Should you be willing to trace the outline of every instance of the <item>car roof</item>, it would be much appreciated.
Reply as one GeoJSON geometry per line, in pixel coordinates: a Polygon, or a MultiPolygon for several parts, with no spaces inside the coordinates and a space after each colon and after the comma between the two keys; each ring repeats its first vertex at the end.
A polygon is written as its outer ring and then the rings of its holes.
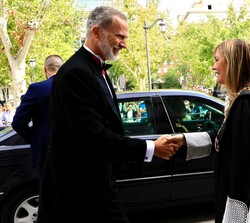
{"type": "Polygon", "coordinates": [[[211,100],[224,106],[225,102],[222,100],[218,98],[211,95],[209,95],[203,92],[194,91],[190,90],[176,89],[166,89],[162,90],[141,91],[121,92],[117,93],[117,99],[135,98],[142,97],[163,96],[184,96],[197,97],[211,100]]]}

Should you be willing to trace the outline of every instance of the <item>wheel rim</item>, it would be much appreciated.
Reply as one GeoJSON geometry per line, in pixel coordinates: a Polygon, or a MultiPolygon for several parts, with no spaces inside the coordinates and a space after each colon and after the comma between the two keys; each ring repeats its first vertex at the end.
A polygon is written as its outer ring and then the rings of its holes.
{"type": "Polygon", "coordinates": [[[22,222],[29,223],[35,223],[37,222],[38,210],[38,206],[39,198],[37,194],[36,196],[30,197],[22,202],[17,208],[17,209],[14,216],[14,223],[24,223],[22,222]]]}

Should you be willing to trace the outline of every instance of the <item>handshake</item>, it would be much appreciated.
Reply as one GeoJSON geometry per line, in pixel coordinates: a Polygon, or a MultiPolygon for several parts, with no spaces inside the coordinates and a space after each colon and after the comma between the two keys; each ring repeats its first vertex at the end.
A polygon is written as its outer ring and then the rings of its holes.
{"type": "Polygon", "coordinates": [[[155,145],[155,148],[154,155],[160,158],[162,158],[168,160],[178,151],[181,146],[185,145],[185,139],[183,134],[178,134],[174,135],[163,135],[154,141],[155,145]]]}

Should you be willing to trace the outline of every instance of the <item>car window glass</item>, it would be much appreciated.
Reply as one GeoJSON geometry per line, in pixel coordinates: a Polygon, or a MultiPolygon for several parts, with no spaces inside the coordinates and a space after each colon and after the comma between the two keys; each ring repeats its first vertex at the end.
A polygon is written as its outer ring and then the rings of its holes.
{"type": "Polygon", "coordinates": [[[135,100],[127,99],[128,100],[124,99],[123,100],[119,100],[118,104],[120,113],[122,118],[122,122],[125,130],[125,135],[131,136],[132,135],[144,135],[153,134],[154,132],[153,124],[152,122],[152,118],[150,118],[150,113],[151,108],[150,104],[150,100],[146,99],[145,100],[139,99],[135,100]]]}
{"type": "Polygon", "coordinates": [[[174,99],[169,98],[167,101],[165,98],[165,104],[169,112],[169,115],[173,125],[174,131],[176,133],[185,132],[189,132],[189,131],[185,125],[184,126],[183,120],[186,120],[186,112],[185,101],[179,98],[172,98],[174,99]]]}
{"type": "Polygon", "coordinates": [[[172,121],[175,133],[186,132],[193,132],[206,131],[212,129],[218,129],[221,124],[223,120],[223,112],[212,105],[211,102],[205,100],[194,98],[173,97],[171,98],[164,98],[164,102],[168,110],[171,121],[172,121]]]}

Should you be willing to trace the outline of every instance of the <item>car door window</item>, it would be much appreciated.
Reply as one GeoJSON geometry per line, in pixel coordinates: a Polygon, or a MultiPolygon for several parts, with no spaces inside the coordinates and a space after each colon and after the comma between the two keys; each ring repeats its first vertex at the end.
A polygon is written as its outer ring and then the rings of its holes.
{"type": "Polygon", "coordinates": [[[152,109],[150,100],[146,98],[147,99],[124,99],[119,101],[118,104],[120,112],[122,119],[122,123],[124,127],[125,133],[125,135],[129,136],[136,135],[143,135],[154,134],[154,127],[152,122],[151,111],[152,109]]]}
{"type": "Polygon", "coordinates": [[[219,130],[218,129],[222,123],[223,119],[223,113],[220,109],[215,107],[211,102],[201,98],[197,99],[192,97],[188,98],[189,97],[165,97],[163,100],[169,113],[170,118],[173,124],[174,129],[175,133],[186,132],[194,132],[207,131],[211,129],[219,130]]]}
{"type": "Polygon", "coordinates": [[[185,125],[184,126],[183,120],[187,119],[186,118],[186,109],[184,100],[183,100],[180,98],[174,99],[176,100],[168,99],[169,100],[165,101],[165,104],[169,112],[169,115],[173,125],[174,131],[175,133],[184,132],[189,132],[189,131],[185,125]]]}
{"type": "Polygon", "coordinates": [[[165,107],[160,96],[155,96],[149,98],[125,99],[119,100],[118,103],[119,108],[122,119],[123,126],[125,130],[125,135],[130,136],[146,135],[157,134],[170,134],[174,133],[173,127],[165,107]]]}

